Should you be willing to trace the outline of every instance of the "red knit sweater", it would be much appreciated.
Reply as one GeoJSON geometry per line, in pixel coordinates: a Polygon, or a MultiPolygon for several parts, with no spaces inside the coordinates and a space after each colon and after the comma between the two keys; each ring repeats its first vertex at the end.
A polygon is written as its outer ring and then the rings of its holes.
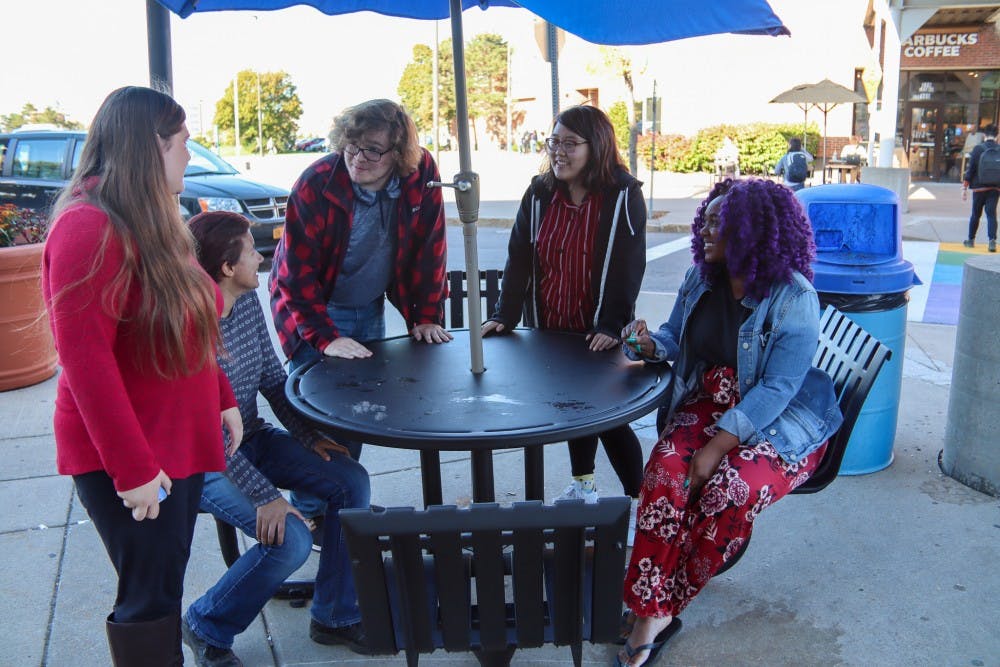
{"type": "MultiPolygon", "coordinates": [[[[150,355],[149,343],[138,338],[135,326],[126,320],[134,317],[140,288],[134,284],[127,297],[124,318],[110,316],[103,304],[103,291],[123,263],[123,248],[113,233],[102,258],[97,252],[109,221],[104,211],[82,202],[66,209],[55,221],[45,247],[42,270],[42,287],[63,371],[58,380],[54,421],[58,472],[73,475],[104,469],[120,492],[149,482],[161,468],[172,478],[183,478],[199,472],[224,470],[225,464],[222,443],[221,410],[237,405],[227,378],[214,362],[197,373],[173,379],[163,379],[148,366],[138,367],[136,351],[150,355]],[[63,289],[85,278],[99,259],[96,271],[85,282],[63,293],[63,289]]],[[[222,307],[221,293],[216,289],[219,313],[222,307]]]]}

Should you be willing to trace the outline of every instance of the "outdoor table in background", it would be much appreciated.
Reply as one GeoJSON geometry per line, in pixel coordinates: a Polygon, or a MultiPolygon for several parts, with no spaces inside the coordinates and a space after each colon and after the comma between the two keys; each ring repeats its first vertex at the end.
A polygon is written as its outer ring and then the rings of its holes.
{"type": "Polygon", "coordinates": [[[830,162],[825,165],[826,177],[826,182],[831,183],[858,183],[860,180],[860,165],[844,162],[830,162]]]}
{"type": "Polygon", "coordinates": [[[530,500],[542,500],[544,482],[542,445],[604,431],[639,418],[658,407],[670,384],[671,372],[667,364],[651,365],[629,361],[618,348],[602,352],[589,352],[583,335],[525,329],[484,339],[485,373],[475,375],[469,369],[469,332],[465,329],[452,331],[455,340],[445,344],[426,344],[404,336],[366,343],[374,355],[367,359],[325,358],[292,372],[285,389],[294,408],[319,427],[372,444],[421,451],[424,505],[442,504],[439,451],[471,451],[473,501],[494,502],[492,450],[525,446],[525,497],[530,500]]]}

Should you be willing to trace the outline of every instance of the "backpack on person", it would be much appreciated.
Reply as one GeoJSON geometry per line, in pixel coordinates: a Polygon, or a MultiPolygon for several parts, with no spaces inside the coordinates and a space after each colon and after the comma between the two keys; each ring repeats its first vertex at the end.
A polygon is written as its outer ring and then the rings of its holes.
{"type": "Polygon", "coordinates": [[[984,145],[985,149],[980,156],[977,166],[977,179],[979,184],[985,186],[1000,187],[1000,146],[993,142],[992,145],[984,145]]]}
{"type": "Polygon", "coordinates": [[[806,153],[802,151],[797,151],[788,154],[789,157],[788,164],[785,174],[788,181],[794,183],[804,183],[808,176],[808,159],[806,153]]]}

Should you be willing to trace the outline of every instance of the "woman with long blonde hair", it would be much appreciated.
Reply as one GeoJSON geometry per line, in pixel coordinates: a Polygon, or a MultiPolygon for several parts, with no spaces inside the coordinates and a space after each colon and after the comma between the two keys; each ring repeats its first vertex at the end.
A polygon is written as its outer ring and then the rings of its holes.
{"type": "Polygon", "coordinates": [[[146,87],[124,87],[110,93],[94,117],[76,174],[57,202],[43,260],[43,289],[62,369],[58,382],[54,422],[58,471],[73,476],[76,491],[103,541],[118,576],[117,598],[105,625],[114,665],[182,665],[179,629],[183,581],[205,472],[225,469],[220,413],[235,448],[242,439],[242,424],[233,393],[216,360],[221,293],[195,260],[192,237],[180,217],[176,194],[182,190],[184,170],[189,160],[184,110],[169,96],[146,87]]]}

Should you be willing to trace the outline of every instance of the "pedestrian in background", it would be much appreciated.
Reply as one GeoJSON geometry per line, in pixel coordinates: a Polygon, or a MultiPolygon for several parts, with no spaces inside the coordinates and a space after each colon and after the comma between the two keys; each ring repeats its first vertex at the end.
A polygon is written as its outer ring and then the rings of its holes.
{"type": "Polygon", "coordinates": [[[105,546],[118,576],[117,597],[105,624],[113,663],[118,666],[182,665],[180,618],[183,583],[205,473],[225,468],[220,418],[232,435],[230,451],[242,440],[242,424],[231,387],[216,362],[222,295],[195,260],[193,240],[179,213],[176,195],[182,191],[184,172],[189,160],[184,110],[167,95],[147,88],[124,87],[109,94],[94,117],[75,174],[55,205],[54,221],[43,254],[42,287],[62,368],[58,383],[54,427],[59,473],[73,475],[76,491],[105,546]]]}
{"type": "MultiPolygon", "coordinates": [[[[511,234],[499,301],[490,319],[482,325],[483,335],[511,332],[521,319],[528,327],[582,333],[581,353],[605,353],[618,347],[621,328],[632,319],[645,267],[645,230],[647,213],[640,182],[630,175],[621,160],[611,122],[602,110],[588,106],[575,106],[557,115],[551,135],[545,141],[547,156],[541,175],[534,177],[523,196],[511,234]]],[[[572,482],[556,500],[577,498],[596,503],[598,496],[594,473],[598,436],[628,496],[637,497],[642,473],[642,448],[628,424],[598,434],[569,440],[572,482]]]]}
{"type": "Polygon", "coordinates": [[[812,169],[813,156],[802,148],[801,140],[796,137],[788,138],[788,148],[773,170],[775,175],[783,176],[784,185],[794,191],[802,189],[812,169]]]}
{"type": "Polygon", "coordinates": [[[963,242],[964,246],[970,248],[974,247],[981,217],[984,209],[987,217],[988,252],[996,252],[997,228],[997,206],[1000,199],[1000,146],[997,142],[997,125],[990,124],[983,128],[985,140],[973,148],[968,160],[963,180],[963,200],[965,199],[967,190],[972,189],[972,210],[969,222],[968,235],[963,242]]]}

